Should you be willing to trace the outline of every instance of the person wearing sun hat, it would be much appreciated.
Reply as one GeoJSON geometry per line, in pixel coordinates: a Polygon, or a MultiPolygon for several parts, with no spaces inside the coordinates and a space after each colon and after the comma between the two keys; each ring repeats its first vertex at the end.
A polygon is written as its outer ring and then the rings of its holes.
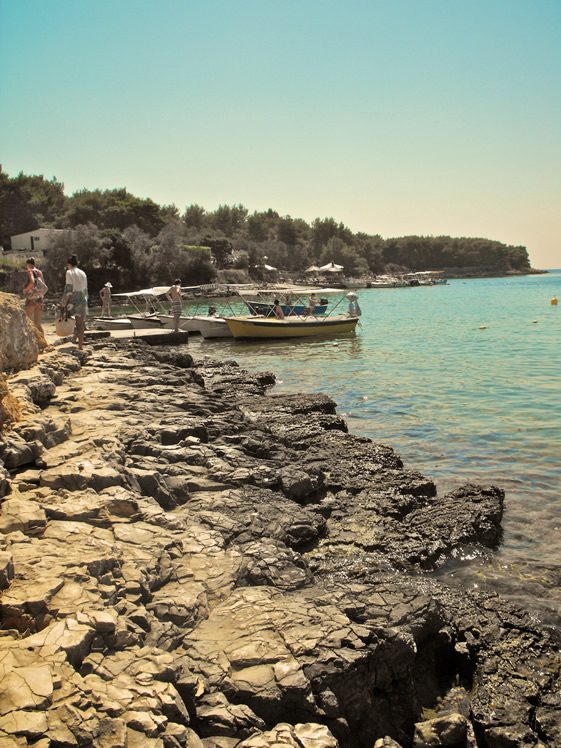
{"type": "Polygon", "coordinates": [[[346,297],[349,301],[348,311],[347,313],[349,317],[357,317],[361,316],[361,311],[360,307],[358,303],[358,299],[357,294],[353,292],[349,292],[346,297]]]}
{"type": "Polygon", "coordinates": [[[108,281],[103,287],[100,292],[100,296],[102,303],[101,317],[105,316],[110,317],[111,315],[111,292],[112,284],[108,281]]]}

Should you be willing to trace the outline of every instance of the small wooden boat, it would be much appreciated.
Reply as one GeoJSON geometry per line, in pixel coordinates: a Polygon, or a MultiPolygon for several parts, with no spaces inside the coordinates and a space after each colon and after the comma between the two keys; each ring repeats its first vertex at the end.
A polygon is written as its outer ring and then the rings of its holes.
{"type": "Polygon", "coordinates": [[[327,336],[354,333],[359,320],[355,317],[341,315],[337,316],[320,318],[313,316],[288,317],[284,319],[278,319],[271,317],[260,318],[256,317],[230,317],[225,319],[233,337],[250,339],[257,338],[286,338],[327,336]]]}
{"type": "Polygon", "coordinates": [[[346,294],[346,289],[309,287],[305,288],[292,286],[238,291],[248,307],[260,304],[268,306],[264,316],[227,316],[225,320],[234,338],[287,338],[329,336],[354,333],[358,322],[358,316],[349,310],[344,314],[341,305],[350,300],[351,295],[356,300],[356,294],[346,294]],[[271,302],[271,297],[278,300],[282,298],[291,310],[302,309],[302,314],[291,313],[280,320],[275,316],[271,302]]]}

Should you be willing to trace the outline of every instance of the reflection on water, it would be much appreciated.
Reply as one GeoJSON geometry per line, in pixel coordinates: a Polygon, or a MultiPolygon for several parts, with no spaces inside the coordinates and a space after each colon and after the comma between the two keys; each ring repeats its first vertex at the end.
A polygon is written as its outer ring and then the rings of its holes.
{"type": "MultiPolygon", "coordinates": [[[[362,348],[362,339],[358,336],[350,334],[349,336],[312,338],[298,338],[287,340],[282,339],[274,340],[242,340],[230,339],[214,340],[210,339],[202,342],[206,344],[220,345],[220,355],[228,351],[228,356],[234,357],[239,354],[247,362],[253,360],[251,358],[276,360],[278,356],[289,356],[292,364],[308,362],[314,365],[329,362],[335,349],[339,349],[335,352],[337,357],[342,355],[351,358],[360,356],[362,348]]],[[[205,353],[210,352],[202,349],[205,353]]]]}

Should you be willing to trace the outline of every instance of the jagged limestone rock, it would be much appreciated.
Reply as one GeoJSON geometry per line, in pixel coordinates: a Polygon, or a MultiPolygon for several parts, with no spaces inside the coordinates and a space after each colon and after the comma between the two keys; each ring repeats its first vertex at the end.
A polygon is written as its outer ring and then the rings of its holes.
{"type": "Polygon", "coordinates": [[[525,614],[493,596],[466,590],[452,590],[419,572],[437,565],[464,542],[495,545],[503,499],[499,489],[470,487],[439,497],[432,481],[404,468],[394,450],[351,435],[327,396],[265,396],[273,376],[248,374],[231,362],[197,362],[165,350],[109,341],[90,345],[87,363],[70,348],[47,354],[14,386],[24,405],[23,419],[0,442],[0,457],[6,465],[0,516],[6,520],[0,538],[0,668],[0,742],[112,747],[150,746],[210,748],[283,744],[320,748],[410,745],[423,708],[430,708],[439,719],[460,711],[467,720],[466,745],[473,746],[473,726],[491,748],[517,743],[553,746],[561,721],[558,643],[525,614]],[[29,671],[39,672],[37,690],[22,688],[23,705],[1,689],[29,671]],[[449,678],[459,678],[470,690],[450,689],[449,678]]]}
{"type": "Polygon", "coordinates": [[[0,292],[0,371],[6,371],[24,369],[35,363],[40,352],[46,345],[46,341],[26,315],[23,309],[22,301],[16,295],[0,292]]]}

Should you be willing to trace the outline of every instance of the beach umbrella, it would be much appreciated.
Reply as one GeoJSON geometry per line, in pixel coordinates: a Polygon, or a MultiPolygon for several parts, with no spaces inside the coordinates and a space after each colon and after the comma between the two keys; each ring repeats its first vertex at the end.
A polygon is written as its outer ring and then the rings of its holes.
{"type": "Polygon", "coordinates": [[[271,271],[275,271],[278,269],[273,266],[266,264],[263,265],[263,266],[265,270],[271,271]]]}
{"type": "Polygon", "coordinates": [[[335,264],[334,262],[329,262],[329,263],[325,265],[320,267],[319,270],[322,272],[332,272],[336,273],[344,271],[343,270],[343,266],[335,264]]]}
{"type": "Polygon", "coordinates": [[[318,266],[312,265],[305,270],[305,272],[309,273],[313,273],[321,271],[320,270],[320,268],[318,266]]]}

